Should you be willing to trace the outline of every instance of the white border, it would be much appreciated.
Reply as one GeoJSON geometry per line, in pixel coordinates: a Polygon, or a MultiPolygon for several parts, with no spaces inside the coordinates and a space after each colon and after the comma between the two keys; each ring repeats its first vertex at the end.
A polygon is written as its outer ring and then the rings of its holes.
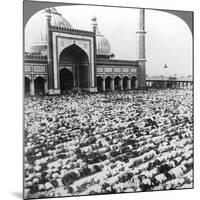
{"type": "MultiPolygon", "coordinates": [[[[1,60],[1,67],[0,89],[1,87],[0,109],[1,113],[0,118],[1,129],[0,156],[1,160],[0,169],[1,178],[0,185],[1,192],[0,197],[3,200],[14,200],[21,199],[22,185],[22,113],[22,104],[23,100],[22,95],[23,94],[22,83],[23,78],[22,73],[22,40],[22,0],[5,0],[1,2],[1,33],[0,42],[1,46],[0,50],[1,60]]],[[[194,72],[195,86],[195,91],[194,95],[195,101],[195,164],[195,190],[164,191],[158,192],[138,193],[111,195],[91,196],[67,198],[55,198],[59,200],[67,199],[72,200],[92,200],[96,199],[101,200],[110,200],[114,199],[118,200],[123,199],[132,199],[139,200],[143,199],[154,200],[169,200],[180,199],[178,200],[198,199],[200,195],[200,152],[199,148],[200,140],[200,108],[199,104],[200,100],[200,32],[200,8],[198,0],[133,0],[82,0],[76,1],[72,0],[69,2],[76,2],[93,3],[128,6],[153,8],[166,9],[189,10],[195,11],[195,41],[195,58],[194,62],[195,66],[194,72]]]]}

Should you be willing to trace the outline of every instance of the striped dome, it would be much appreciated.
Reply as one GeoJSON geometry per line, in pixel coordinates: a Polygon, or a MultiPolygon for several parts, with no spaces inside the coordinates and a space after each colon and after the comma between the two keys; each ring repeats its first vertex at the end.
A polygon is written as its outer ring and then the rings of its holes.
{"type": "Polygon", "coordinates": [[[99,55],[110,55],[111,49],[109,41],[97,30],[96,39],[96,54],[99,55]]]}
{"type": "MultiPolygon", "coordinates": [[[[39,52],[43,54],[46,54],[47,43],[48,38],[48,34],[46,18],[47,12],[46,10],[43,10],[32,16],[27,25],[26,24],[25,35],[25,41],[27,44],[25,48],[27,52],[39,52]]],[[[68,21],[59,13],[57,11],[55,8],[51,8],[47,10],[50,11],[51,19],[51,25],[65,28],[72,28],[72,27],[68,21]]]]}

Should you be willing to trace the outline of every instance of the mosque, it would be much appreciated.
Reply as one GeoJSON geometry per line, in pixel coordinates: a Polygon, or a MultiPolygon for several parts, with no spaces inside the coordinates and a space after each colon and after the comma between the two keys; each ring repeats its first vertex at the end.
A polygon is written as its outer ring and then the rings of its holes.
{"type": "Polygon", "coordinates": [[[35,95],[38,94],[46,94],[51,95],[58,94],[62,94],[69,90],[77,89],[92,92],[112,90],[129,90],[146,88],[146,74],[145,43],[145,10],[140,8],[139,24],[138,31],[136,32],[138,39],[138,60],[123,60],[115,59],[113,53],[111,53],[111,46],[109,42],[99,30],[96,17],[92,17],[92,31],[79,30],[72,27],[72,25],[54,8],[49,8],[33,16],[32,18],[39,17],[37,24],[39,29],[34,32],[35,40],[31,43],[30,50],[25,52],[24,59],[24,76],[25,94],[35,95]]]}

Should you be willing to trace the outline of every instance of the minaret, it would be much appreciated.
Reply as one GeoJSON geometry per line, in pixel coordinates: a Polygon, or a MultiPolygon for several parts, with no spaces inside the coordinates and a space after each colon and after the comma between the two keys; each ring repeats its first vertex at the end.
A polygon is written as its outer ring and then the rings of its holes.
{"type": "Polygon", "coordinates": [[[48,64],[47,64],[48,80],[48,88],[49,94],[53,94],[54,92],[54,88],[53,71],[53,54],[52,50],[53,52],[52,45],[52,33],[50,29],[51,29],[51,11],[52,10],[48,9],[46,11],[46,18],[47,34],[48,32],[47,37],[47,42],[48,40],[47,48],[47,58],[48,64]]]}
{"type": "Polygon", "coordinates": [[[145,33],[146,35],[145,26],[145,9],[141,8],[139,14],[139,29],[136,33],[138,34],[138,66],[139,64],[138,73],[138,88],[142,89],[146,88],[146,65],[145,48],[145,33]]]}
{"type": "Polygon", "coordinates": [[[92,21],[92,25],[94,36],[93,42],[94,50],[94,77],[95,75],[94,84],[95,89],[97,86],[96,71],[96,50],[97,52],[96,48],[97,50],[96,45],[96,41],[97,27],[97,18],[95,16],[90,20],[92,21]]]}

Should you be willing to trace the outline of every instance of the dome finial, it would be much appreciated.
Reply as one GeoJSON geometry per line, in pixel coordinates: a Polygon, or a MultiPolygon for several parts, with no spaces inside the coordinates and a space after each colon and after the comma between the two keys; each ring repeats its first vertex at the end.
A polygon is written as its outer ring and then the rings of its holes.
{"type": "Polygon", "coordinates": [[[93,14],[93,18],[92,16],[91,20],[96,22],[97,20],[96,16],[93,14]]]}
{"type": "Polygon", "coordinates": [[[51,14],[49,13],[54,13],[59,14],[55,7],[52,7],[45,9],[45,12],[51,14]]]}
{"type": "Polygon", "coordinates": [[[96,19],[95,14],[92,19],[91,18],[93,28],[97,28],[97,17],[96,19]]]}

